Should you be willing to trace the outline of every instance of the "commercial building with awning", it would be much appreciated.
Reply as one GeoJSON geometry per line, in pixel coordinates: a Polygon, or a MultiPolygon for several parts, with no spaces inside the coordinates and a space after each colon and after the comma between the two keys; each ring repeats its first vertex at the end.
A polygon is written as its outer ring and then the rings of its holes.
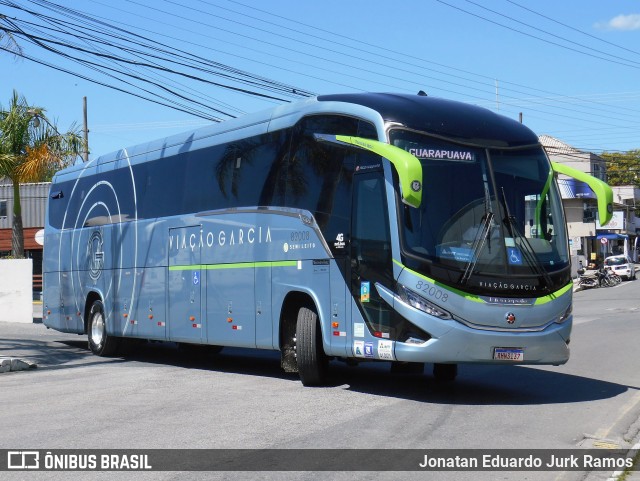
{"type": "Polygon", "coordinates": [[[604,232],[600,232],[596,237],[597,241],[598,240],[605,238],[609,240],[622,240],[627,239],[630,237],[628,235],[616,233],[604,232]]]}
{"type": "MultiPolygon", "coordinates": [[[[576,265],[581,261],[591,262],[615,254],[625,254],[637,262],[639,252],[640,218],[636,216],[640,202],[640,190],[635,186],[614,186],[614,214],[609,223],[603,226],[599,222],[595,195],[585,183],[559,175],[558,183],[566,215],[572,263],[576,265]]],[[[540,140],[551,160],[556,162],[569,164],[573,167],[606,181],[606,160],[594,153],[580,150],[551,136],[539,135],[540,140]]]]}

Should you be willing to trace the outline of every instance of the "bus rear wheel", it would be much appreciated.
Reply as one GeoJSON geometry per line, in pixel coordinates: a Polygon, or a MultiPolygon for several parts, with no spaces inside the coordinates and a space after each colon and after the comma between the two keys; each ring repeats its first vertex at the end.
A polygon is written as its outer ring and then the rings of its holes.
{"type": "Polygon", "coordinates": [[[106,323],[103,304],[99,299],[93,302],[90,310],[87,329],[88,337],[88,344],[91,351],[95,354],[102,357],[112,355],[117,351],[120,339],[107,334],[106,323]]]}
{"type": "Polygon", "coordinates": [[[303,385],[308,386],[316,386],[321,385],[325,382],[328,361],[322,346],[322,337],[317,315],[312,309],[302,307],[298,312],[296,331],[296,357],[299,376],[303,385]]]}

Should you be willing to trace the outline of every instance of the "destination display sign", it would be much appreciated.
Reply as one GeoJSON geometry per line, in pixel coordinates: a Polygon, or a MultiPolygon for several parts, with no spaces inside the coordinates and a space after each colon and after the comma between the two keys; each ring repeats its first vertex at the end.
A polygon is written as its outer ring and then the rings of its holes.
{"type": "Polygon", "coordinates": [[[433,148],[423,147],[416,147],[410,148],[407,151],[419,159],[426,159],[445,160],[475,162],[475,152],[469,150],[433,148]]]}
{"type": "Polygon", "coordinates": [[[442,142],[439,142],[434,139],[425,143],[413,142],[401,139],[394,140],[396,146],[401,148],[413,155],[417,158],[423,160],[435,160],[465,162],[476,162],[476,152],[474,149],[442,142]]]}

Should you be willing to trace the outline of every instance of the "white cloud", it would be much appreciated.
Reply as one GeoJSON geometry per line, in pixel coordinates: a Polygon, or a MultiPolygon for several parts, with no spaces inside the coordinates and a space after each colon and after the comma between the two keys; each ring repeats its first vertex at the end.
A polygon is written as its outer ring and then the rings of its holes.
{"type": "Polygon", "coordinates": [[[597,28],[605,30],[640,30],[640,14],[631,14],[625,15],[621,14],[604,23],[600,23],[596,24],[597,28]]]}

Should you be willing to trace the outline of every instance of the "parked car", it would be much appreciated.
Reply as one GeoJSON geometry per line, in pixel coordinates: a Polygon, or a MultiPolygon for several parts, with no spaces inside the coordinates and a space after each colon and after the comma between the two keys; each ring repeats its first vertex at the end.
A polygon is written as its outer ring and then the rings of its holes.
{"type": "Polygon", "coordinates": [[[635,265],[628,256],[622,255],[616,255],[605,258],[604,263],[605,268],[610,269],[616,274],[628,280],[635,280],[636,278],[635,265]]]}

